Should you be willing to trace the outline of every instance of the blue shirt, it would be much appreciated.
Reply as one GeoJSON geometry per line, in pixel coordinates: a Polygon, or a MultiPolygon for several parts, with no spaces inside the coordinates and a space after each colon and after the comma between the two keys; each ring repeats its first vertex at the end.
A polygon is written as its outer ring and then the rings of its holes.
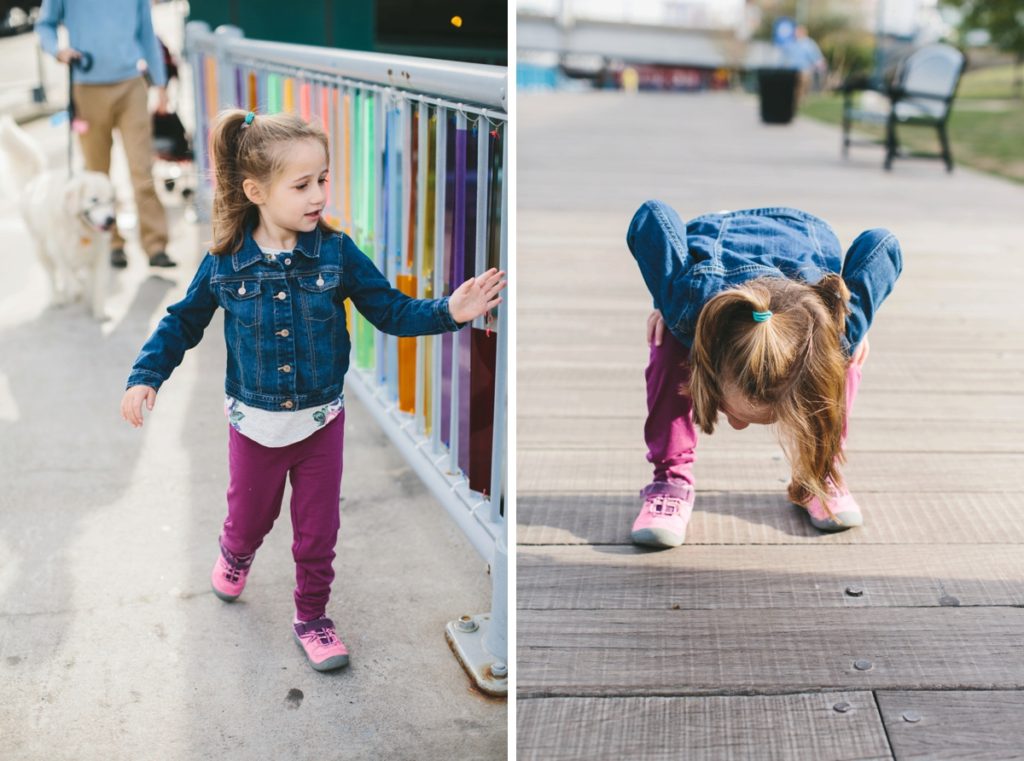
{"type": "Polygon", "coordinates": [[[74,82],[86,84],[108,84],[121,82],[140,76],[138,65],[139,59],[145,59],[153,85],[166,85],[167,78],[163,55],[153,28],[149,0],[43,0],[35,26],[42,49],[55,57],[58,51],[57,27],[61,24],[68,30],[70,48],[92,55],[93,64],[90,71],[74,70],[74,82]]]}
{"type": "Polygon", "coordinates": [[[779,277],[815,284],[829,273],[840,274],[851,293],[845,331],[840,341],[850,354],[864,338],[879,306],[891,291],[903,268],[901,247],[893,234],[882,228],[868,229],[856,238],[844,255],[833,229],[821,219],[804,211],[785,207],[762,208],[698,216],[684,224],[672,208],[658,201],[647,201],[634,215],[627,234],[627,243],[639,265],[645,281],[671,333],[687,347],[692,346],[698,315],[709,299],[726,289],[759,277],[779,277]]]}
{"type": "Polygon", "coordinates": [[[207,252],[184,298],[170,307],[134,363],[126,386],[145,385],[158,389],[182,360],[186,351],[197,345],[217,308],[224,309],[224,334],[227,347],[225,394],[261,410],[296,410],[331,402],[341,396],[351,350],[343,301],[350,297],[358,311],[381,331],[402,336],[436,334],[461,328],[450,316],[447,297],[430,300],[409,298],[393,286],[346,234],[324,234],[319,228],[299,235],[295,250],[283,257],[263,254],[249,231],[238,253],[214,255],[207,252]]]}

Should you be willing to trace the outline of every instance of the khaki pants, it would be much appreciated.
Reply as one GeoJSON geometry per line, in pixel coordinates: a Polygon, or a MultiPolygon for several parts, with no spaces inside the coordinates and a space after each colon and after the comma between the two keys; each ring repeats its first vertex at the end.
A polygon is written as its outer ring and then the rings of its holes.
{"type": "MultiPolygon", "coordinates": [[[[118,129],[126,153],[138,215],[142,246],[148,257],[166,249],[168,237],[166,213],[156,193],[152,172],[152,125],[147,102],[147,86],[145,80],[141,77],[110,84],[73,84],[73,97],[77,115],[88,123],[88,130],[79,137],[87,170],[109,174],[114,129],[118,129]]],[[[111,246],[118,248],[124,247],[124,239],[114,226],[111,246]]]]}

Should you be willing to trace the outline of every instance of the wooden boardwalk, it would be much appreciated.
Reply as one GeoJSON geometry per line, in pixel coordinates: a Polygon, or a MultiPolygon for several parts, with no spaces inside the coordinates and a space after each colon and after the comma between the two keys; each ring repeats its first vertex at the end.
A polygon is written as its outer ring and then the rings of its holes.
{"type": "Polygon", "coordinates": [[[840,160],[838,129],[803,120],[786,127],[762,126],[753,98],[734,95],[687,95],[521,94],[518,120],[518,475],[518,746],[520,759],[1007,759],[1024,757],[1024,498],[1020,495],[1024,465],[1024,188],[959,168],[948,176],[939,162],[899,161],[890,175],[881,171],[882,150],[856,149],[850,162],[840,160]],[[820,535],[784,497],[789,468],[769,429],[721,430],[700,442],[696,470],[698,497],[685,546],[665,552],[631,546],[628,531],[650,472],[643,445],[646,290],[623,239],[632,212],[648,197],[675,205],[684,219],[702,212],[770,205],[795,205],[830,220],[845,247],[865,227],[889,227],[903,243],[906,271],[871,329],[872,350],[853,417],[845,472],[865,514],[865,526],[837,535],[820,535]]]}

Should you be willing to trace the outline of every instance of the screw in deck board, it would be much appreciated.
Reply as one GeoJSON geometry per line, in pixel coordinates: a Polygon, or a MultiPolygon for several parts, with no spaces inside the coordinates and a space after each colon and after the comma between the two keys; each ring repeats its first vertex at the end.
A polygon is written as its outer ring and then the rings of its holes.
{"type": "Polygon", "coordinates": [[[846,587],[845,592],[848,596],[855,597],[863,596],[864,590],[862,587],[854,585],[846,587]]]}
{"type": "Polygon", "coordinates": [[[845,713],[851,710],[852,706],[847,702],[843,701],[835,704],[833,708],[836,712],[845,713]]]}
{"type": "Polygon", "coordinates": [[[873,666],[870,660],[864,659],[858,659],[853,664],[855,669],[862,671],[870,670],[873,666]]]}
{"type": "Polygon", "coordinates": [[[911,723],[915,723],[919,722],[922,718],[920,714],[915,711],[907,711],[902,714],[902,718],[907,722],[911,723]]]}

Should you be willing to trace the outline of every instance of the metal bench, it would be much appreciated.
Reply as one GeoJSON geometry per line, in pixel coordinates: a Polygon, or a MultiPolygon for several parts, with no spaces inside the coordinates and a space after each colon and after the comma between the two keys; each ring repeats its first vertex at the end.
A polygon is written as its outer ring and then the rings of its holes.
{"type": "Polygon", "coordinates": [[[843,116],[843,158],[848,157],[851,141],[850,132],[853,121],[885,125],[885,138],[886,154],[883,168],[890,170],[895,156],[943,158],[948,172],[953,170],[953,163],[946,127],[959,82],[965,66],[965,56],[961,51],[947,44],[938,43],[924,46],[911,53],[897,65],[888,83],[880,84],[863,77],[850,79],[840,88],[844,95],[843,116]],[[941,153],[901,153],[896,130],[897,124],[933,126],[937,131],[941,147],[941,153]],[[872,91],[880,94],[884,107],[879,109],[855,106],[855,95],[872,91]]]}

